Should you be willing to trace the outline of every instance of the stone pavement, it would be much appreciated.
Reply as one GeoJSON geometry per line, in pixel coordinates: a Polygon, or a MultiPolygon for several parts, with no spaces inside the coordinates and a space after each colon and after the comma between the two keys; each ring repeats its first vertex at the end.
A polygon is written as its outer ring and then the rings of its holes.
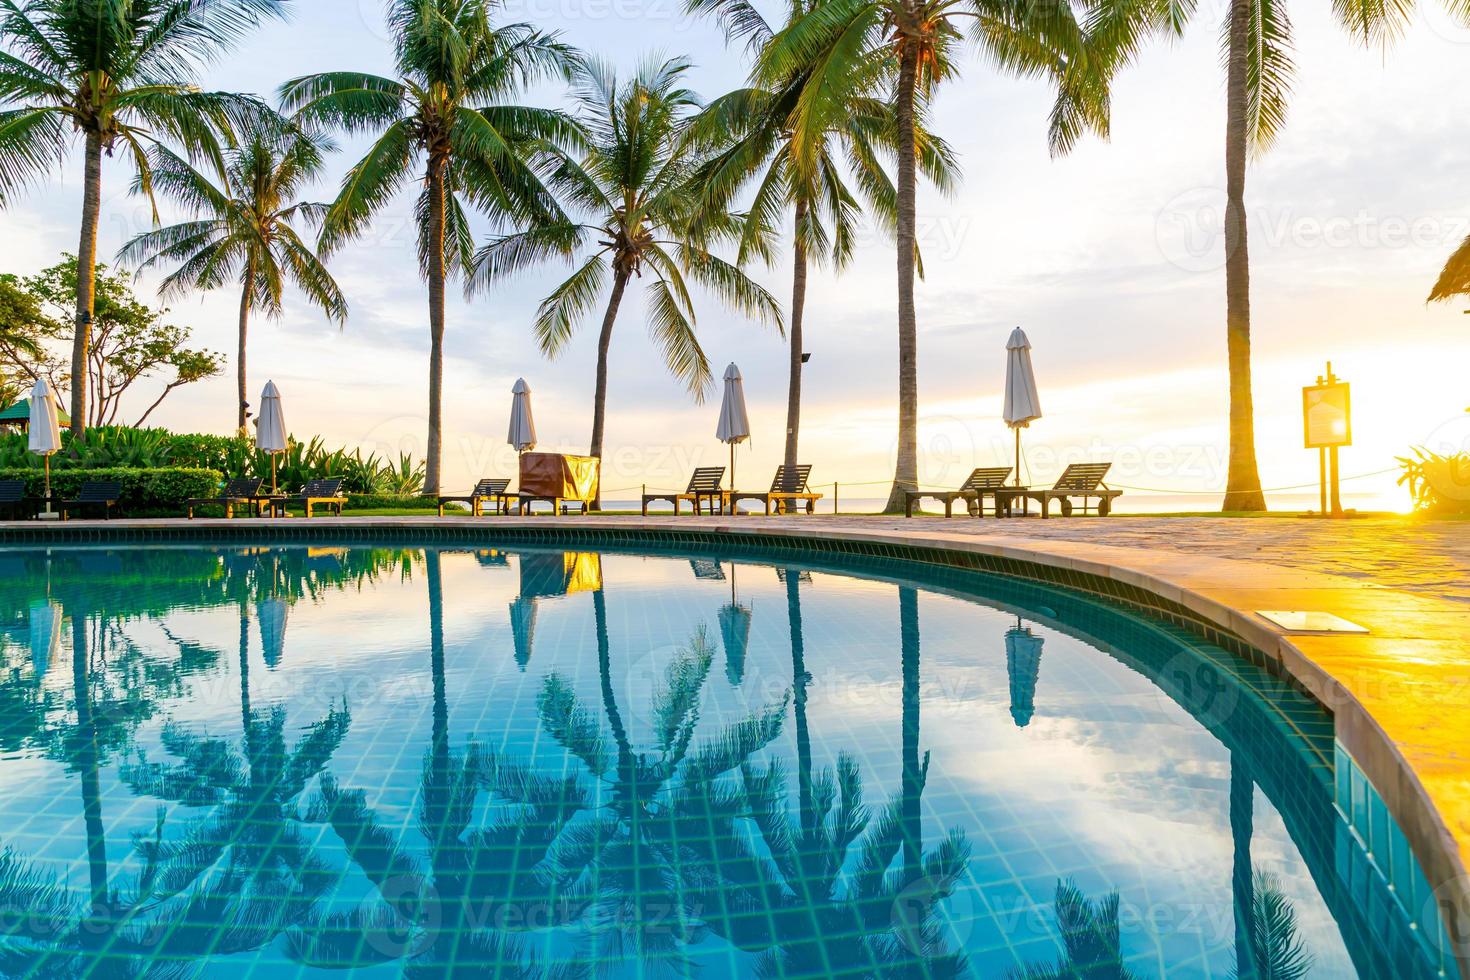
{"type": "Polygon", "coordinates": [[[1292,516],[1245,518],[1130,517],[1008,520],[929,517],[839,517],[821,515],[772,518],[784,526],[793,524],[892,529],[910,536],[931,530],[937,533],[973,535],[1003,541],[1008,538],[1065,541],[1156,551],[1160,550],[1260,562],[1347,577],[1424,595],[1470,603],[1470,521],[1385,516],[1330,520],[1292,516]]]}

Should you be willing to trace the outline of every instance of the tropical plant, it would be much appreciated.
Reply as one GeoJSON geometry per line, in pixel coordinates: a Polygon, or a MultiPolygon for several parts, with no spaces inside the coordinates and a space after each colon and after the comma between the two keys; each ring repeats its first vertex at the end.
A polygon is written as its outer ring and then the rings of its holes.
{"type": "Polygon", "coordinates": [[[587,151],[580,159],[555,146],[542,153],[550,187],[564,200],[566,211],[582,218],[540,223],[519,232],[496,237],[474,256],[472,285],[480,288],[553,257],[578,265],[575,272],[540,304],[533,325],[542,352],[552,358],[562,352],[612,280],[599,335],[590,455],[601,457],[604,443],[609,343],[630,280],[652,273],[647,287],[649,332],[669,370],[700,401],[713,383],[708,359],[696,336],[696,314],[688,283],[704,286],[739,314],[781,326],[779,304],[764,288],[707,248],[709,240],[734,236],[739,217],[729,213],[700,214],[701,231],[693,228],[695,194],[689,183],[702,159],[689,137],[689,124],[700,103],[684,83],[688,60],[646,61],[631,78],[620,82],[612,68],[598,61],[583,62],[576,71],[578,118],[587,133],[587,151]]]}
{"type": "MultiPolygon", "coordinates": [[[[738,262],[743,266],[750,258],[772,261],[780,219],[789,208],[792,222],[792,298],[788,316],[789,359],[785,462],[789,469],[797,466],[807,286],[810,263],[828,261],[839,272],[851,258],[863,203],[876,224],[892,233],[896,219],[896,190],[881,162],[896,153],[896,120],[891,103],[882,98],[886,80],[881,73],[871,74],[866,92],[845,84],[835,98],[818,102],[823,117],[797,132],[797,111],[809,100],[808,87],[826,84],[830,77],[807,69],[768,88],[755,83],[714,100],[701,114],[695,126],[701,138],[715,141],[719,151],[702,165],[694,183],[717,213],[728,210],[730,198],[750,183],[756,187],[739,243],[738,262]],[[809,168],[795,166],[803,151],[793,144],[798,137],[820,139],[809,168]],[[860,197],[848,187],[848,174],[856,181],[860,197]]],[[[688,0],[689,11],[713,15],[723,23],[729,42],[742,41],[755,52],[771,44],[776,31],[747,0],[688,0]]],[[[952,190],[958,168],[948,147],[918,126],[918,168],[943,191],[952,190]]],[[[805,0],[787,7],[788,27],[822,1],[805,0]]]]}
{"type": "Polygon", "coordinates": [[[0,7],[0,105],[0,205],[8,204],[23,187],[52,178],[79,133],[84,143],[83,194],[70,366],[72,429],[80,434],[94,417],[89,408],[97,232],[100,218],[103,160],[120,149],[134,166],[139,191],[152,198],[151,148],[164,139],[185,149],[193,158],[219,160],[219,133],[227,134],[265,107],[256,100],[232,94],[201,91],[191,79],[206,63],[231,48],[267,18],[283,14],[286,0],[135,0],[131,2],[78,2],[74,0],[5,0],[0,7]]]}
{"type": "Polygon", "coordinates": [[[781,30],[761,50],[755,78],[774,88],[804,74],[811,76],[791,120],[794,170],[803,182],[814,182],[820,170],[828,128],[852,97],[866,93],[875,78],[892,78],[897,150],[896,209],[899,397],[896,470],[886,510],[894,513],[904,507],[904,490],[917,487],[918,445],[917,321],[913,286],[917,268],[916,197],[922,126],[939,86],[957,73],[950,54],[966,38],[961,25],[971,23],[970,38],[998,68],[1016,75],[1049,77],[1058,91],[1048,124],[1052,153],[1066,153],[1088,129],[1106,135],[1109,123],[1106,83],[1126,49],[1094,43],[1077,11],[1108,7],[1094,0],[1017,5],[1004,0],[823,0],[781,30]]]}
{"type": "Polygon", "coordinates": [[[57,335],[59,327],[42,311],[39,300],[22,286],[17,278],[11,275],[0,275],[0,405],[8,406],[21,396],[24,389],[37,379],[36,363],[46,356],[40,337],[57,335]]]}
{"type": "Polygon", "coordinates": [[[66,358],[48,349],[65,335],[52,317],[62,315],[76,295],[79,267],[76,257],[64,253],[62,261],[22,280],[10,279],[32,297],[44,316],[31,322],[25,336],[42,356],[29,358],[24,351],[0,348],[0,358],[33,378],[44,375],[56,390],[81,377],[90,388],[87,398],[89,427],[116,424],[125,397],[138,382],[168,370],[172,375],[135,424],[141,426],[175,389],[218,375],[223,368],[223,356],[209,350],[189,347],[191,328],[165,322],[170,310],[152,308],[135,297],[129,275],[109,273],[107,265],[95,265],[91,289],[93,311],[86,373],[66,373],[66,358]]]}
{"type": "Polygon", "coordinates": [[[301,132],[278,119],[262,118],[241,134],[240,143],[226,151],[225,167],[217,183],[162,145],[152,149],[150,166],[154,188],[201,217],[138,235],[120,250],[118,260],[140,271],[166,263],[176,268],[160,284],[160,295],[166,299],[236,283],[241,287],[236,362],[238,405],[236,428],[245,429],[248,420],[247,339],[250,316],[257,308],[273,319],[282,315],[284,288],[290,282],[337,324],[345,324],[348,308],[339,286],[291,223],[319,224],[327,206],[298,200],[302,188],[320,175],[332,144],[324,136],[301,132]]]}
{"type": "Polygon", "coordinates": [[[281,101],[306,124],[334,126],[354,134],[374,134],[375,144],[348,174],[325,219],[321,243],[325,253],[366,232],[372,219],[421,170],[423,190],[416,204],[420,269],[428,284],[430,332],[429,408],[425,490],[437,495],[441,481],[443,349],[446,281],[469,267],[474,246],[465,204],[487,213],[493,220],[520,222],[556,213],[554,204],[526,158],[534,146],[576,139],[576,126],[561,112],[515,104],[513,100],[536,80],[567,75],[574,55],[555,35],[543,33],[526,24],[493,25],[490,18],[496,0],[389,0],[386,13],[397,56],[396,79],[355,72],[333,72],[300,77],[282,86],[281,101]]]}
{"type": "Polygon", "coordinates": [[[1470,452],[1436,453],[1421,447],[1414,447],[1412,457],[1397,457],[1401,470],[1398,485],[1407,487],[1417,510],[1435,513],[1470,513],[1470,452]]]}

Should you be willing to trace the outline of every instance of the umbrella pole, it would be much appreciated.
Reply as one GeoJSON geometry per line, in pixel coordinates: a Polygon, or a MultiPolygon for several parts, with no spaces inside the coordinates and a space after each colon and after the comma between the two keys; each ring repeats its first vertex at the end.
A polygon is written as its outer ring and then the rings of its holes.
{"type": "Polygon", "coordinates": [[[271,463],[272,483],[272,495],[277,494],[277,482],[276,459],[276,455],[273,453],[270,454],[271,463]]]}
{"type": "Polygon", "coordinates": [[[1018,426],[1015,430],[1015,481],[1018,488],[1021,486],[1021,430],[1018,426]]]}
{"type": "Polygon", "coordinates": [[[51,486],[49,466],[50,454],[43,456],[45,473],[45,495],[47,499],[48,510],[50,505],[51,491],[51,486]]]}
{"type": "Polygon", "coordinates": [[[730,442],[730,470],[731,474],[730,481],[730,486],[732,492],[736,489],[735,468],[735,442],[730,442]]]}

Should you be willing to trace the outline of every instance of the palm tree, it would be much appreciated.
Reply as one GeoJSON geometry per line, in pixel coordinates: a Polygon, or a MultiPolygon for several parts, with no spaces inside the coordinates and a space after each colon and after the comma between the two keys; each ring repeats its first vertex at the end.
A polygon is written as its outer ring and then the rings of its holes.
{"type": "MultiPolygon", "coordinates": [[[[739,263],[754,257],[771,260],[778,216],[790,207],[793,232],[793,293],[788,320],[789,370],[785,464],[794,469],[798,462],[806,293],[810,260],[828,260],[838,272],[850,261],[861,205],[843,180],[850,170],[873,217],[889,231],[896,221],[896,191],[880,160],[896,152],[896,120],[890,104],[875,96],[883,78],[872,77],[868,92],[844,88],[835,99],[820,102],[821,117],[799,135],[820,138],[811,171],[795,166],[802,153],[793,143],[798,136],[795,123],[809,86],[822,85],[826,78],[807,69],[768,88],[758,84],[729,93],[707,106],[698,123],[702,135],[724,138],[721,151],[701,168],[699,180],[706,201],[718,201],[717,210],[728,210],[730,198],[749,182],[757,187],[740,241],[739,263]]],[[[744,40],[753,51],[771,44],[776,32],[747,0],[688,0],[690,12],[715,14],[724,24],[729,41],[744,40]]],[[[948,148],[919,129],[919,165],[932,182],[945,191],[953,189],[958,171],[948,148]]],[[[805,15],[814,4],[804,1],[788,8],[791,23],[805,15]]]]}
{"type": "Polygon", "coordinates": [[[122,149],[133,162],[140,191],[152,198],[152,169],[149,150],[163,138],[187,149],[189,155],[219,161],[217,133],[228,134],[242,121],[265,108],[255,100],[229,94],[202,92],[188,80],[207,62],[228,50],[266,18],[283,14],[287,0],[135,0],[131,2],[84,3],[73,0],[0,0],[0,101],[8,107],[0,109],[0,204],[8,203],[20,189],[49,177],[65,158],[76,132],[84,141],[84,178],[71,375],[70,417],[74,435],[85,431],[90,330],[94,311],[97,232],[100,219],[103,158],[122,149]]]}
{"type": "Polygon", "coordinates": [[[588,223],[567,220],[542,224],[491,240],[474,258],[474,284],[480,287],[553,256],[582,264],[540,304],[534,326],[541,351],[552,358],[562,351],[601,295],[610,271],[612,282],[599,336],[590,455],[600,457],[603,451],[607,389],[607,358],[614,326],[629,282],[648,271],[649,329],[669,369],[700,400],[713,382],[708,359],[695,334],[696,317],[688,280],[707,288],[740,314],[781,326],[779,303],[738,268],[708,251],[708,241],[733,235],[738,216],[727,213],[700,215],[701,230],[694,230],[691,180],[701,159],[689,136],[689,122],[700,103],[682,83],[689,61],[646,62],[631,79],[620,83],[610,66],[593,61],[578,67],[576,98],[588,145],[583,158],[548,149],[549,186],[565,199],[568,210],[586,215],[588,223]]]}
{"type": "Polygon", "coordinates": [[[325,137],[292,129],[277,119],[254,126],[226,156],[226,166],[217,184],[164,147],[154,148],[151,164],[154,188],[203,217],[138,235],[119,252],[119,261],[141,270],[164,263],[176,264],[176,270],[164,279],[159,290],[165,298],[236,283],[240,286],[237,365],[238,403],[237,428],[244,429],[248,421],[247,338],[250,316],[257,307],[274,319],[281,315],[284,286],[290,281],[339,325],[345,322],[348,306],[336,282],[291,223],[296,220],[318,224],[327,206],[298,200],[302,187],[320,175],[326,154],[334,148],[325,137]]]}
{"type": "Polygon", "coordinates": [[[961,23],[972,20],[971,38],[991,62],[1014,75],[1050,77],[1058,92],[1049,122],[1052,154],[1066,153],[1089,128],[1105,136],[1108,128],[1107,82],[1116,59],[1113,49],[1094,46],[1069,2],[1017,5],[1003,0],[826,0],[782,30],[762,51],[756,76],[772,86],[805,71],[813,77],[794,117],[797,172],[808,176],[817,172],[826,120],[854,92],[861,92],[876,77],[892,76],[897,148],[896,219],[898,290],[899,417],[895,478],[886,509],[895,513],[904,506],[904,490],[917,488],[918,445],[917,323],[913,281],[917,270],[916,195],[921,126],[938,86],[957,72],[949,56],[963,37],[961,23]]]}
{"type": "Polygon", "coordinates": [[[567,75],[573,52],[557,38],[521,23],[493,26],[490,17],[496,0],[388,0],[387,17],[397,54],[397,78],[353,72],[330,72],[294,79],[281,88],[281,102],[304,122],[338,127],[350,133],[376,135],[374,146],[347,174],[339,195],[327,212],[321,242],[327,253],[366,231],[370,222],[418,172],[423,188],[416,205],[420,269],[428,284],[430,337],[429,408],[425,495],[440,491],[442,446],[442,386],[446,280],[469,267],[474,246],[465,205],[476,208],[496,219],[522,223],[558,213],[526,159],[529,152],[545,143],[573,141],[577,129],[563,113],[515,104],[513,100],[536,80],[567,75]]]}

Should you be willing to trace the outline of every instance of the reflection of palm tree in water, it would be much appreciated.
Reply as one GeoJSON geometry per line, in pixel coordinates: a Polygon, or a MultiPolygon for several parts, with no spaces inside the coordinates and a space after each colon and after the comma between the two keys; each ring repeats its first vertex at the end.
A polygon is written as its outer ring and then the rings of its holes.
{"type": "MultiPolygon", "coordinates": [[[[1229,814],[1233,846],[1231,885],[1235,938],[1231,976],[1240,980],[1301,980],[1311,969],[1312,959],[1298,933],[1296,913],[1275,876],[1251,865],[1254,784],[1242,758],[1232,751],[1230,759],[1229,814]]],[[[1011,975],[1024,980],[1131,980],[1135,975],[1124,966],[1120,922],[1120,894],[1115,890],[1098,903],[1090,903],[1073,881],[1058,881],[1054,909],[1065,955],[1056,965],[1033,965],[1011,975]]]]}
{"type": "Polygon", "coordinates": [[[122,770],[121,779],[137,794],[157,797],[192,807],[214,807],[213,814],[189,827],[180,841],[165,840],[162,818],[153,837],[137,843],[148,865],[140,885],[149,905],[161,907],[182,898],[167,916],[169,927],[156,955],[221,954],[265,947],[288,929],[306,921],[320,895],[335,879],[302,836],[297,801],[344,740],[351,720],[345,704],[310,726],[292,749],[285,738],[286,710],[278,705],[263,713],[251,706],[248,607],[242,598],[239,640],[241,747],[239,753],[225,740],[201,736],[171,724],[164,729],[163,746],[181,761],[172,765],[150,762],[143,755],[122,770]]]}
{"type": "Polygon", "coordinates": [[[937,978],[962,975],[968,970],[964,956],[947,949],[936,920],[940,902],[952,892],[968,861],[969,845],[961,831],[952,831],[931,853],[923,850],[920,804],[928,770],[928,757],[919,755],[919,634],[916,592],[900,589],[903,693],[901,792],[874,818],[868,817],[857,763],[844,752],[834,768],[814,772],[807,711],[808,685],[798,575],[789,570],[785,577],[792,649],[798,800],[795,826],[787,812],[779,767],[745,775],[745,801],[770,859],[749,858],[750,870],[744,876],[722,875],[728,914],[711,919],[711,927],[745,949],[765,949],[758,971],[764,976],[909,977],[937,978]],[[732,879],[746,883],[732,890],[732,879]]]}
{"type": "Polygon", "coordinates": [[[574,781],[542,777],[503,762],[471,742],[463,753],[452,750],[449,733],[440,553],[426,552],[430,621],[430,664],[433,689],[430,744],[423,761],[417,829],[427,845],[427,862],[405,850],[398,836],[379,822],[362,791],[345,789],[325,776],[313,811],[339,835],[351,860],[373,886],[373,897],[351,912],[323,916],[291,936],[291,952],[297,960],[322,968],[352,968],[403,959],[407,976],[539,977],[548,974],[506,934],[526,917],[551,914],[565,876],[550,851],[571,819],[590,804],[574,781]],[[471,830],[470,824],[481,788],[503,791],[519,812],[484,828],[471,830]]]}

